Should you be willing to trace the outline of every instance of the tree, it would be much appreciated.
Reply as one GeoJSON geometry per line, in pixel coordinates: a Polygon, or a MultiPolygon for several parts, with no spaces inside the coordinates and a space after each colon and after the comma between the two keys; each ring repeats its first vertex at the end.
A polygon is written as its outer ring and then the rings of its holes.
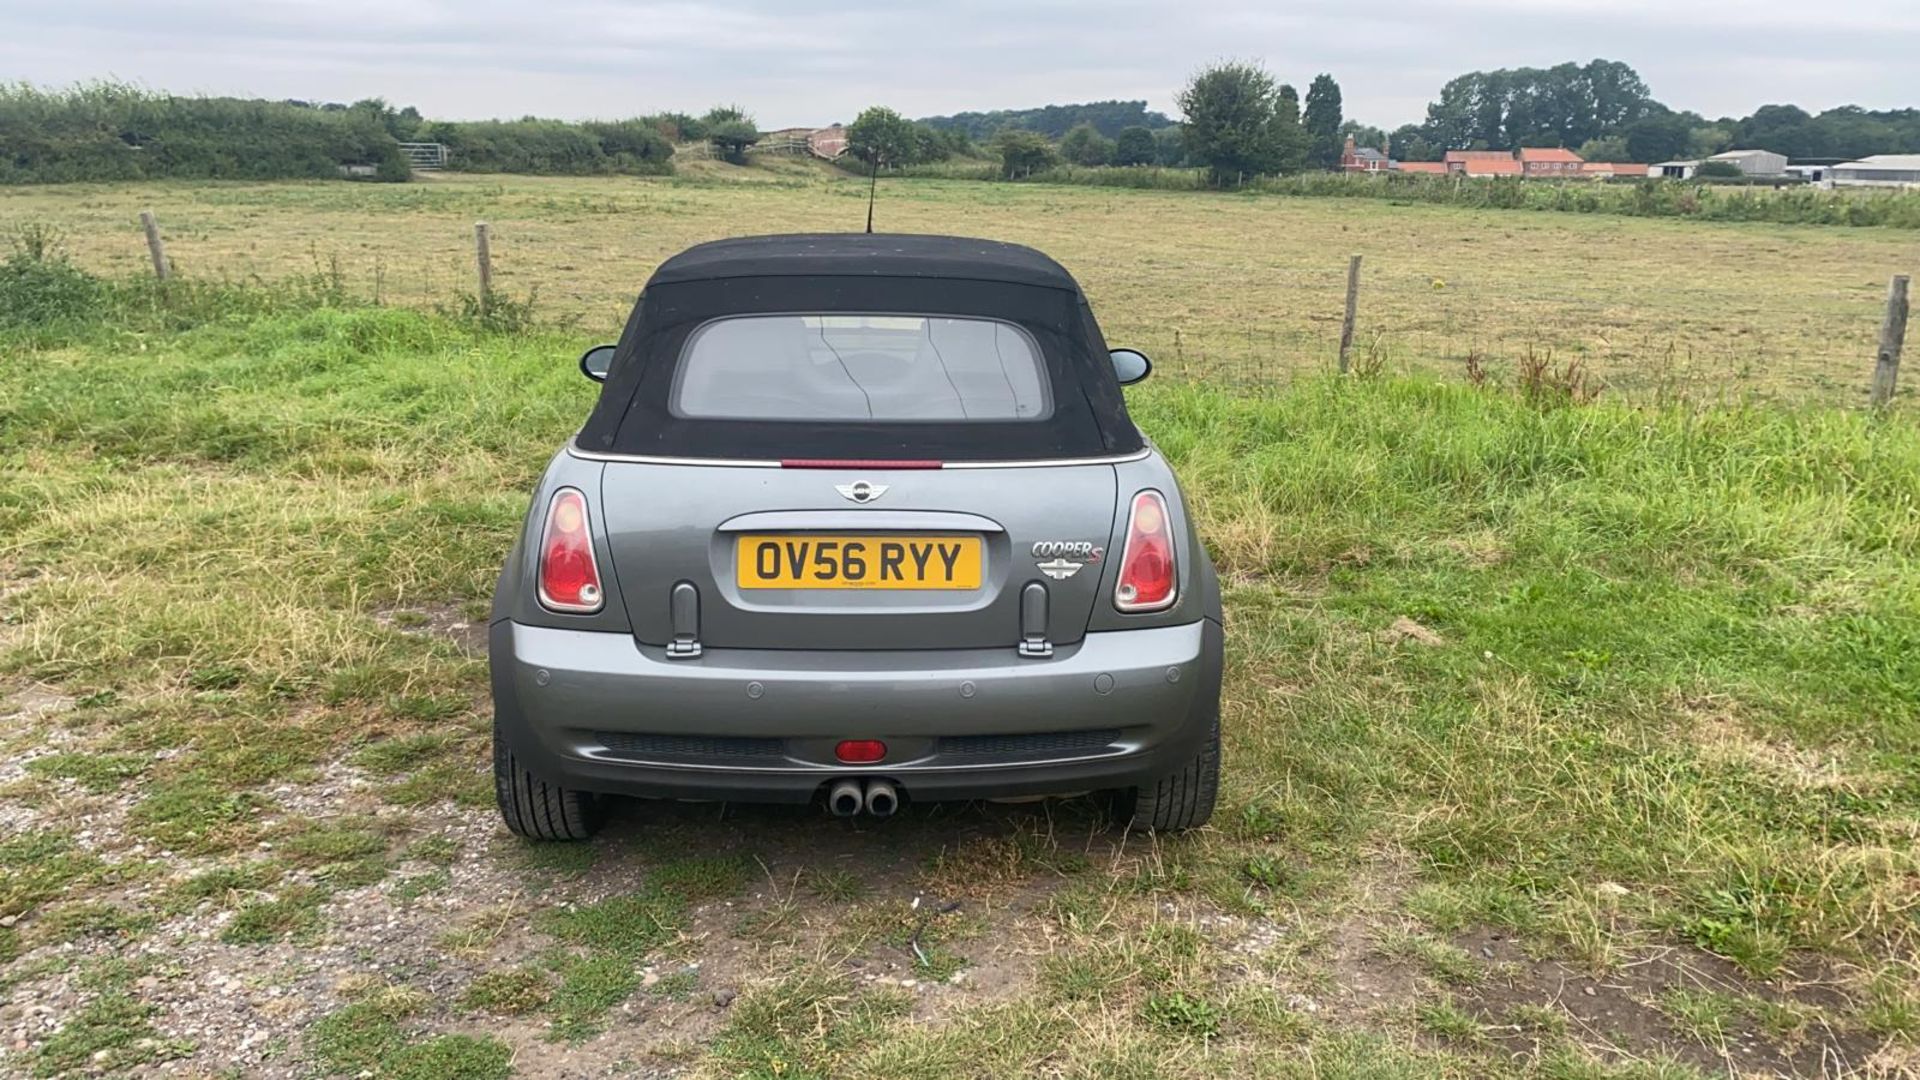
{"type": "Polygon", "coordinates": [[[1344,148],[1344,139],[1350,136],[1354,138],[1357,146],[1365,146],[1379,148],[1386,151],[1389,139],[1388,132],[1378,127],[1362,123],[1356,120],[1348,119],[1341,124],[1338,134],[1344,148]]]}
{"type": "Polygon", "coordinates": [[[1629,160],[1651,164],[1677,158],[1686,153],[1691,144],[1693,126],[1686,116],[1664,111],[1660,114],[1648,116],[1628,125],[1624,130],[1629,160]]]}
{"type": "Polygon", "coordinates": [[[1344,147],[1341,90],[1332,75],[1323,73],[1315,77],[1309,87],[1302,122],[1310,143],[1310,162],[1321,169],[1338,169],[1344,147]]]}
{"type": "Polygon", "coordinates": [[[646,118],[664,137],[673,142],[702,142],[706,136],[706,125],[700,119],[684,113],[664,112],[646,118]]]}
{"type": "Polygon", "coordinates": [[[1422,134],[1434,145],[1451,149],[1508,148],[1525,145],[1572,146],[1618,131],[1660,109],[1636,71],[1618,61],[1595,60],[1583,66],[1566,62],[1548,69],[1524,68],[1469,73],[1449,81],[1429,107],[1422,134]]]}
{"type": "Polygon", "coordinates": [[[1408,124],[1397,129],[1389,136],[1389,155],[1397,160],[1427,162],[1441,160],[1444,156],[1440,148],[1430,142],[1425,129],[1418,125],[1408,124]]]}
{"type": "Polygon", "coordinates": [[[1190,163],[1183,124],[1156,130],[1153,135],[1154,143],[1154,164],[1166,167],[1179,167],[1190,163]]]}
{"type": "Polygon", "coordinates": [[[1716,124],[1695,126],[1692,130],[1689,141],[1688,156],[1695,158],[1706,158],[1730,149],[1733,144],[1733,135],[1731,127],[1716,124]]]}
{"type": "Polygon", "coordinates": [[[1156,158],[1155,136],[1151,130],[1141,126],[1130,126],[1121,131],[1115,141],[1113,163],[1122,166],[1152,165],[1156,158]]]}
{"type": "Polygon", "coordinates": [[[1609,135],[1586,140],[1577,150],[1578,155],[1588,161],[1611,163],[1629,161],[1631,157],[1626,138],[1622,135],[1609,135]]]}
{"type": "Polygon", "coordinates": [[[421,115],[413,105],[397,111],[382,98],[369,98],[354,102],[345,111],[383,129],[396,140],[410,140],[415,134],[423,121],[421,115]]]}
{"type": "Polygon", "coordinates": [[[760,135],[750,116],[737,106],[719,106],[709,111],[702,121],[706,129],[706,137],[716,152],[725,160],[735,164],[746,164],[746,150],[760,139],[760,135]]]}
{"type": "Polygon", "coordinates": [[[1116,145],[1115,141],[1105,137],[1090,123],[1082,123],[1069,130],[1062,138],[1058,147],[1059,154],[1068,163],[1084,166],[1098,166],[1107,164],[1112,160],[1116,145]]]}
{"type": "Polygon", "coordinates": [[[1694,177],[1702,179],[1737,179],[1745,177],[1745,173],[1732,161],[1709,161],[1701,162],[1694,172],[1694,177]]]}
{"type": "Polygon", "coordinates": [[[1273,124],[1276,153],[1274,171],[1282,173],[1298,172],[1306,167],[1310,151],[1310,139],[1300,120],[1300,106],[1298,94],[1291,85],[1284,84],[1280,87],[1273,124]]]}
{"type": "Polygon", "coordinates": [[[1001,157],[1001,174],[1003,179],[1017,179],[1055,165],[1057,159],[1053,145],[1044,135],[1019,129],[1004,129],[993,138],[990,148],[1001,157]]]}
{"type": "Polygon", "coordinates": [[[858,159],[871,165],[894,167],[922,160],[924,152],[916,125],[889,108],[875,106],[865,110],[847,127],[848,151],[858,159]]]}
{"type": "Polygon", "coordinates": [[[1090,123],[1103,135],[1116,138],[1121,130],[1129,126],[1142,126],[1154,131],[1172,126],[1174,121],[1159,112],[1148,110],[1144,100],[1122,101],[1115,100],[1082,104],[1050,105],[1031,109],[972,112],[924,118],[921,122],[939,130],[958,130],[973,139],[985,140],[1004,128],[1018,128],[1038,132],[1051,138],[1059,138],[1079,123],[1090,123]]]}
{"type": "Polygon", "coordinates": [[[1200,70],[1177,96],[1177,103],[1185,115],[1184,138],[1189,157],[1208,168],[1215,185],[1238,183],[1243,177],[1276,170],[1284,154],[1277,112],[1280,105],[1280,89],[1266,70],[1255,63],[1227,61],[1200,70]]]}

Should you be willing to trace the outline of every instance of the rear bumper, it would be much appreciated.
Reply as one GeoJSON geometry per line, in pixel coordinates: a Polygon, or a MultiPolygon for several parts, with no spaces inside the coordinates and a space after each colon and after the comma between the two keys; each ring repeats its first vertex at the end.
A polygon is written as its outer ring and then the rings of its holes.
{"type": "Polygon", "coordinates": [[[641,796],[776,802],[808,802],[830,781],[849,776],[885,777],[919,800],[1020,796],[1127,786],[1152,780],[1190,759],[1205,738],[1218,708],[1223,649],[1220,624],[1206,619],[1182,626],[1092,633],[1046,660],[1020,659],[1012,649],[851,651],[709,649],[699,659],[671,660],[627,634],[553,629],[499,620],[490,629],[491,674],[497,729],[527,768],[553,782],[590,791],[641,796]],[[885,761],[864,767],[838,764],[832,748],[841,739],[882,739],[889,747],[885,761]]]}

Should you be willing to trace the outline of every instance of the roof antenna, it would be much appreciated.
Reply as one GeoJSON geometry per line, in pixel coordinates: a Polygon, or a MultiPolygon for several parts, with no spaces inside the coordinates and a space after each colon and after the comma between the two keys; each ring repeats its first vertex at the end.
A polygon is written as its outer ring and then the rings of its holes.
{"type": "Polygon", "coordinates": [[[867,215],[865,232],[870,235],[873,231],[873,221],[875,194],[877,186],[877,174],[879,154],[876,147],[871,158],[869,202],[867,209],[867,215]]]}

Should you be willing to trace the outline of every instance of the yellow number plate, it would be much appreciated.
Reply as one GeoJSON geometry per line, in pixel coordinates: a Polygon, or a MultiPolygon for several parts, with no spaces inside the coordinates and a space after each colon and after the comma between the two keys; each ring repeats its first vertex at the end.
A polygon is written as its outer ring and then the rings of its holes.
{"type": "Polygon", "coordinates": [[[984,549],[980,537],[922,535],[858,536],[812,535],[744,535],[736,546],[736,583],[742,589],[933,589],[970,590],[981,587],[984,549]]]}

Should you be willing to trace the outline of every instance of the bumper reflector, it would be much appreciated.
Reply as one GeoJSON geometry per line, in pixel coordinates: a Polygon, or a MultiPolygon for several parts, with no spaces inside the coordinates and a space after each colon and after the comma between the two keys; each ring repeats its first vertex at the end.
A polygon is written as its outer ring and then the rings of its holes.
{"type": "Polygon", "coordinates": [[[835,755],[840,762],[850,764],[869,764],[881,761],[886,755],[886,744],[879,740],[847,740],[839,742],[835,749],[835,755]]]}

